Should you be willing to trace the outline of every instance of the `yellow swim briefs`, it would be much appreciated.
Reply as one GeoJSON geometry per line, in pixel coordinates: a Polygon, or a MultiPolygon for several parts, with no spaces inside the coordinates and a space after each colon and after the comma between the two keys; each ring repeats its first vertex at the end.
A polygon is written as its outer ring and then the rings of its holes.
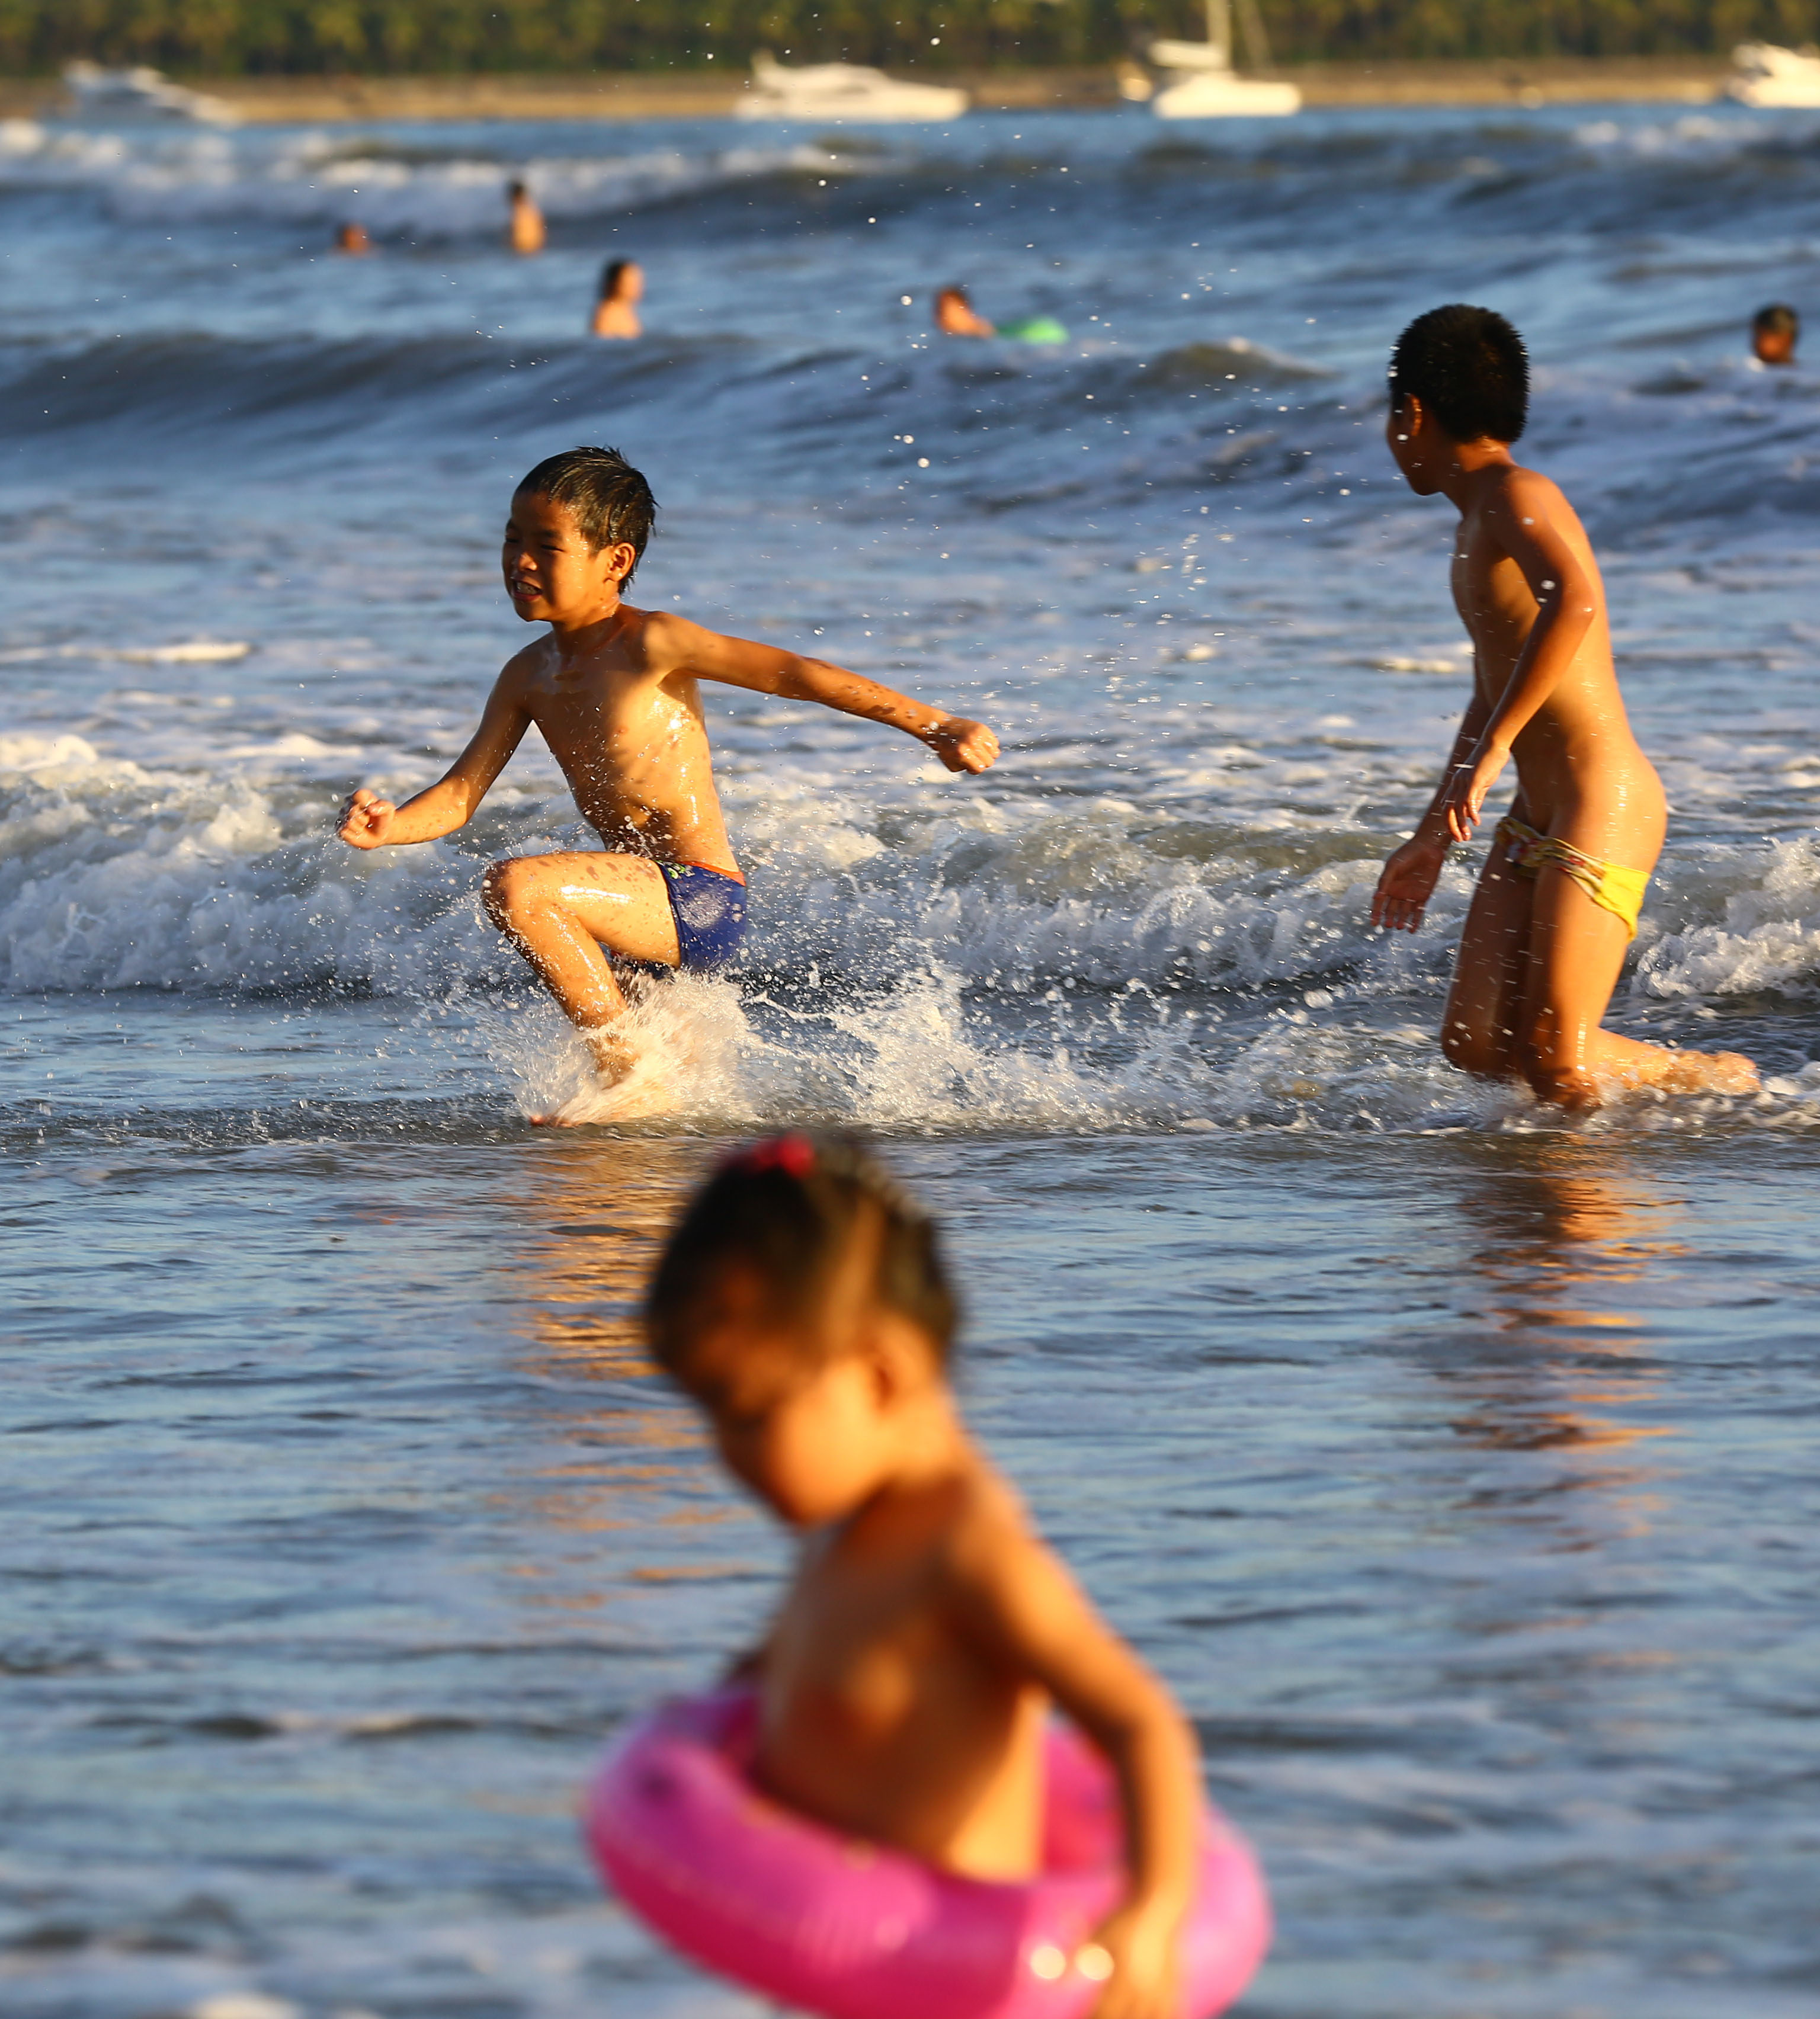
{"type": "Polygon", "coordinates": [[[1614,914],[1625,923],[1628,937],[1633,938],[1650,876],[1648,872],[1590,857],[1560,840],[1547,837],[1525,823],[1507,815],[1498,823],[1496,838],[1505,843],[1511,866],[1521,874],[1534,878],[1544,866],[1556,866],[1586,891],[1595,904],[1614,914]]]}

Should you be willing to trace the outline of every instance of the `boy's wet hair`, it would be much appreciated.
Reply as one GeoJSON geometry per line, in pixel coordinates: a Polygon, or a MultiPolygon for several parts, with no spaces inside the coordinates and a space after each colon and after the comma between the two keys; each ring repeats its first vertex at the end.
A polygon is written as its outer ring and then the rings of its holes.
{"type": "Polygon", "coordinates": [[[1768,305],[1759,310],[1753,317],[1752,326],[1754,331],[1766,334],[1793,335],[1799,333],[1800,319],[1797,311],[1790,305],[1778,303],[1768,305]]]}
{"type": "Polygon", "coordinates": [[[603,270],[600,286],[600,299],[604,301],[613,296],[622,277],[632,262],[620,257],[607,263],[603,270]]]}
{"type": "Polygon", "coordinates": [[[1528,365],[1526,348],[1515,328],[1504,317],[1489,309],[1455,303],[1430,310],[1409,324],[1396,343],[1389,368],[1390,396],[1394,411],[1411,395],[1420,400],[1450,436],[1463,443],[1487,438],[1510,444],[1521,437],[1527,422],[1528,365]]]}
{"type": "Polygon", "coordinates": [[[697,1194],[673,1231],[647,1292],[644,1317],[654,1356],[672,1373],[681,1370],[701,1324],[712,1314],[726,1273],[731,1268],[758,1279],[768,1315],[787,1324],[816,1315],[859,1243],[869,1299],[912,1321],[927,1336],[945,1365],[958,1318],[957,1299],[948,1280],[935,1222],[865,1147],[850,1140],[792,1133],[763,1141],[725,1162],[697,1194]]]}
{"type": "Polygon", "coordinates": [[[658,506],[646,478],[615,448],[583,445],[548,458],[531,469],[513,494],[540,496],[569,510],[592,552],[597,553],[606,546],[623,542],[633,546],[635,560],[620,583],[622,589],[631,582],[654,529],[658,506]]]}

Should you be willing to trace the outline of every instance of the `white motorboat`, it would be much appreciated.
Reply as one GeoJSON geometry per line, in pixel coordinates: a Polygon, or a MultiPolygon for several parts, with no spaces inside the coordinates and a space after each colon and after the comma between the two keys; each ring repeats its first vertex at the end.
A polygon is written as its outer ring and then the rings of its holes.
{"type": "Polygon", "coordinates": [[[170,82],[158,70],[145,66],[110,69],[84,60],[69,63],[63,74],[76,118],[101,121],[183,120],[223,126],[238,125],[240,114],[225,101],[170,82]]]}
{"type": "MultiPolygon", "coordinates": [[[[1242,77],[1233,68],[1230,0],[1207,0],[1208,39],[1204,44],[1161,38],[1151,42],[1147,53],[1151,63],[1167,74],[1167,80],[1151,101],[1156,116],[1169,119],[1285,116],[1300,111],[1303,96],[1293,84],[1242,77]]],[[[1242,0],[1242,18],[1247,30],[1248,53],[1253,63],[1269,60],[1254,0],[1242,0]]]]}
{"type": "Polygon", "coordinates": [[[1820,108],[1820,53],[1810,46],[1799,52],[1767,44],[1755,43],[1736,46],[1732,59],[1737,74],[1727,83],[1728,95],[1739,102],[1757,108],[1820,108]]]}
{"type": "Polygon", "coordinates": [[[836,123],[942,122],[959,117],[967,110],[970,98],[964,89],[899,81],[873,67],[839,63],[792,67],[781,64],[766,51],[754,55],[750,85],[735,104],[734,116],[741,119],[836,123]]]}

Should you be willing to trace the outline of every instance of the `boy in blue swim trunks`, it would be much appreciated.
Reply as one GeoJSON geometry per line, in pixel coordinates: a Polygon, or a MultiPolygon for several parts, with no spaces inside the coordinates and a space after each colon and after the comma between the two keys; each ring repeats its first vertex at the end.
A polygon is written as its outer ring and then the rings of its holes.
{"type": "Polygon", "coordinates": [[[541,462],[516,491],[502,557],[506,589],[518,617],[550,630],[507,662],[493,687],[473,737],[442,779],[398,807],[361,788],[346,803],[339,837],[358,849],[430,841],[467,822],[531,726],[538,727],[605,849],[509,858],[491,865],[482,883],[486,909],[588,1041],[603,1086],[615,1085],[634,1063],[617,1026],[627,1004],[615,962],[712,972],[737,954],[746,923],[746,891],[717,798],[698,683],[703,679],[821,705],[901,729],[927,745],[952,772],[981,773],[996,759],[999,744],[989,727],[926,705],[828,662],[712,633],[677,614],[637,609],[622,600],[652,531],[656,506],[646,480],[611,449],[581,447],[541,462]]]}

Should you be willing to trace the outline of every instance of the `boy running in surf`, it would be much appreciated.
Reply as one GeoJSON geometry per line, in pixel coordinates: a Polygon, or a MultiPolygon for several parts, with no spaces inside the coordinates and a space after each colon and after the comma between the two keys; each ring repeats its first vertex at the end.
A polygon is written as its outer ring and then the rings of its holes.
{"type": "Polygon", "coordinates": [[[1633,738],[1616,680],[1601,578],[1586,534],[1558,488],[1511,457],[1528,415],[1528,357],[1513,326],[1492,311],[1456,303],[1419,317],[1400,337],[1390,364],[1387,445],[1418,496],[1444,493],[1461,516],[1452,569],[1454,600],[1474,646],[1474,687],[1440,786],[1412,836],[1386,863],[1372,905],[1374,926],[1416,930],[1452,843],[1469,839],[1499,774],[1514,760],[1518,792],[1496,835],[1465,925],[1441,1036],[1445,1057],[1467,1072],[1526,1081],[1539,1098],[1574,1110],[1593,1107],[1613,1092],[1646,1086],[1743,1093],[1759,1085],[1756,1067],[1742,1055],[1669,1050],[1601,1028],[1666,833],[1666,805],[1660,779],[1633,738]]]}
{"type": "Polygon", "coordinates": [[[546,459],[529,473],[513,496],[502,553],[506,587],[518,617],[551,629],[508,662],[495,684],[473,738],[441,780],[398,807],[361,788],[344,807],[339,837],[360,850],[435,839],[467,822],[530,727],[537,725],[606,851],[566,852],[495,861],[482,879],[485,908],[588,1041],[603,1086],[622,1080],[634,1061],[616,1027],[626,1005],[615,961],[712,972],[734,958],[745,931],[745,888],[719,805],[698,682],[705,680],[821,705],[901,729],[926,744],[951,772],[983,772],[999,755],[997,737],[984,725],[934,709],[821,660],[712,633],[679,615],[638,609],[622,600],[651,533],[656,506],[646,480],[614,450],[582,447],[546,459]]]}

